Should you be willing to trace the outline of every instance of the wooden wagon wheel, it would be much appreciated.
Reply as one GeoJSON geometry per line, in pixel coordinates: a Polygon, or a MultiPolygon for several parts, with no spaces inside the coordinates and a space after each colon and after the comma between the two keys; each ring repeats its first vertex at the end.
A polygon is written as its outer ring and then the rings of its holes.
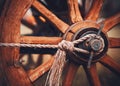
{"type": "MultiPolygon", "coordinates": [[[[97,73],[96,68],[96,63],[98,62],[102,64],[113,72],[114,72],[119,75],[120,75],[120,65],[113,60],[106,52],[107,52],[108,48],[119,48],[120,46],[120,38],[114,38],[108,37],[106,36],[108,31],[112,29],[111,28],[119,23],[120,23],[120,14],[115,15],[107,19],[105,19],[103,27],[101,27],[101,24],[96,23],[99,17],[100,12],[103,2],[103,0],[95,0],[91,9],[85,18],[82,17],[80,11],[78,7],[78,1],[76,0],[67,0],[68,4],[69,14],[69,18],[72,24],[70,25],[67,24],[56,16],[50,11],[46,8],[40,3],[36,0],[11,0],[13,1],[6,0],[1,14],[0,15],[0,42],[5,43],[21,43],[42,44],[58,44],[62,39],[62,37],[34,37],[20,36],[20,22],[23,16],[28,9],[31,5],[35,7],[43,16],[64,34],[64,39],[67,40],[72,41],[78,39],[83,36],[87,34],[98,34],[99,28],[104,28],[102,30],[102,32],[98,35],[100,35],[103,42],[100,41],[96,39],[93,39],[87,42],[85,40],[85,42],[81,44],[75,45],[76,47],[81,48],[89,49],[88,47],[90,46],[90,50],[94,51],[95,52],[93,56],[92,62],[90,68],[87,68],[87,64],[89,59],[89,55],[88,54],[76,53],[77,56],[71,55],[69,56],[70,60],[68,71],[65,78],[63,85],[66,86],[71,86],[75,74],[79,66],[82,65],[84,68],[88,77],[88,79],[90,83],[90,85],[95,86],[101,86],[97,73]],[[102,51],[100,51],[101,49],[101,45],[105,45],[102,47],[102,51]],[[98,44],[96,48],[96,43],[98,44]]],[[[17,47],[0,47],[0,57],[2,73],[0,76],[5,78],[3,79],[7,80],[8,84],[3,82],[2,81],[1,85],[20,86],[32,86],[32,81],[33,83],[36,79],[49,70],[53,62],[53,59],[51,59],[46,63],[41,65],[35,69],[30,71],[26,73],[23,69],[23,68],[18,66],[19,58],[19,48],[17,47]]]]}

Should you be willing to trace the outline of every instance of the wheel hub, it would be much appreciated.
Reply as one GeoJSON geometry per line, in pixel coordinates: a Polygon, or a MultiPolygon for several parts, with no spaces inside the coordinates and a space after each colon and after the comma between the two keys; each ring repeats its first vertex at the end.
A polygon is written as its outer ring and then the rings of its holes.
{"type": "Polygon", "coordinates": [[[94,51],[96,51],[96,52],[101,50],[102,49],[102,45],[103,45],[102,41],[98,39],[94,39],[90,41],[89,44],[90,48],[94,51]]]}
{"type": "Polygon", "coordinates": [[[95,37],[93,38],[91,38],[87,40],[84,42],[83,41],[83,45],[87,50],[92,51],[95,53],[98,53],[99,51],[99,53],[103,50],[104,46],[104,42],[102,37],[97,38],[95,37]]]}
{"type": "MultiPolygon", "coordinates": [[[[108,42],[106,34],[105,35],[102,31],[100,35],[95,37],[91,37],[88,39],[80,43],[75,45],[75,47],[86,50],[90,52],[92,51],[93,53],[93,57],[92,62],[96,62],[97,61],[101,58],[102,58],[105,53],[107,52],[108,48],[108,42]]],[[[96,36],[99,30],[98,28],[94,28],[93,26],[93,28],[89,27],[85,28],[81,28],[75,32],[76,33],[71,36],[71,41],[77,40],[80,39],[80,38],[90,34],[96,34],[96,36]]],[[[90,55],[91,54],[87,54],[78,52],[74,52],[74,54],[71,54],[71,52],[68,56],[70,57],[70,60],[75,61],[73,62],[79,63],[83,62],[84,63],[88,62],[90,55]]],[[[68,34],[73,28],[74,30],[74,26],[72,29],[70,27],[69,31],[64,35],[67,36],[66,34],[68,34]]]]}

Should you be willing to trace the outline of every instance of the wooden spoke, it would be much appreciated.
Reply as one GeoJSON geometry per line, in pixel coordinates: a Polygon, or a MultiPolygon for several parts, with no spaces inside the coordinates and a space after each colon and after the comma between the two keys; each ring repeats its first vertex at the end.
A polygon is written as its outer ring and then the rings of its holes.
{"type": "Polygon", "coordinates": [[[35,69],[33,70],[28,71],[28,75],[31,81],[33,82],[45,73],[49,70],[53,63],[54,59],[52,57],[51,59],[41,65],[35,69]]]}
{"type": "Polygon", "coordinates": [[[94,0],[93,2],[93,6],[92,6],[90,11],[88,13],[86,17],[87,20],[91,20],[96,21],[98,18],[103,4],[103,0],[94,0]]]}
{"type": "Polygon", "coordinates": [[[27,22],[27,23],[32,25],[35,26],[37,25],[37,23],[33,15],[28,15],[26,14],[23,18],[23,20],[27,22]]]}
{"type": "Polygon", "coordinates": [[[80,12],[78,4],[78,0],[68,0],[68,7],[69,11],[70,21],[73,23],[75,23],[79,21],[83,20],[80,12]]]}
{"type": "Polygon", "coordinates": [[[103,30],[105,32],[107,32],[112,29],[112,27],[119,23],[120,23],[120,13],[118,14],[117,14],[105,20],[105,24],[103,30]]]}
{"type": "MultiPolygon", "coordinates": [[[[35,26],[37,25],[37,22],[34,16],[32,15],[28,15],[24,16],[21,22],[28,27],[31,28],[30,26],[34,27],[35,26]]],[[[46,21],[44,17],[40,16],[38,18],[43,22],[45,23],[46,21]]]]}
{"type": "Polygon", "coordinates": [[[85,11],[85,13],[86,15],[89,11],[91,7],[94,0],[82,0],[84,1],[84,5],[85,9],[84,7],[85,11]]]}
{"type": "Polygon", "coordinates": [[[102,64],[113,72],[114,72],[119,75],[120,75],[120,64],[119,64],[113,60],[110,56],[107,55],[103,57],[100,61],[101,64],[102,62],[102,64]]]}
{"type": "Polygon", "coordinates": [[[63,86],[72,86],[72,82],[77,71],[79,67],[79,66],[72,63],[69,63],[69,64],[68,68],[67,73],[64,80],[63,81],[63,86]]]}
{"type": "Polygon", "coordinates": [[[85,64],[84,68],[89,81],[91,85],[92,86],[101,86],[99,78],[97,73],[96,64],[91,64],[91,67],[89,68],[88,69],[86,65],[85,64]]]}
{"type": "Polygon", "coordinates": [[[108,47],[113,48],[120,48],[120,38],[114,38],[110,37],[109,40],[109,41],[110,46],[108,47]]]}
{"type": "Polygon", "coordinates": [[[63,39],[60,37],[41,37],[27,36],[21,36],[20,39],[20,43],[24,43],[28,44],[32,43],[37,44],[57,44],[63,39]]]}
{"type": "Polygon", "coordinates": [[[36,0],[35,2],[34,0],[33,6],[45,17],[51,22],[52,22],[52,24],[58,28],[61,32],[66,33],[64,32],[68,29],[69,25],[65,23],[56,16],[44,6],[39,2],[36,0]]]}

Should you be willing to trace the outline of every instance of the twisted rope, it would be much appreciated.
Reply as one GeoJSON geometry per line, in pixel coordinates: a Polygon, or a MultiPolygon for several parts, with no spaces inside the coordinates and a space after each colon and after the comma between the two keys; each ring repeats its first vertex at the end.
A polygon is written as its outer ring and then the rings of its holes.
{"type": "Polygon", "coordinates": [[[94,34],[89,34],[85,36],[80,38],[80,39],[70,42],[70,41],[63,40],[57,45],[51,45],[47,44],[49,45],[46,45],[42,44],[44,45],[38,44],[27,44],[11,43],[0,43],[0,46],[9,47],[28,47],[32,48],[30,47],[39,48],[51,48],[55,49],[53,48],[58,48],[58,49],[54,58],[55,58],[55,59],[51,68],[48,74],[47,79],[45,85],[46,86],[48,83],[49,85],[50,86],[59,86],[60,82],[60,76],[61,78],[63,68],[66,60],[65,61],[66,57],[65,59],[66,55],[66,51],[72,52],[75,51],[85,53],[87,53],[88,55],[89,51],[75,47],[74,45],[82,42],[92,37],[96,37],[98,35],[94,34]]]}
{"type": "MultiPolygon", "coordinates": [[[[70,47],[69,44],[70,44],[70,43],[74,45],[82,42],[92,37],[95,37],[97,35],[95,34],[90,34],[88,35],[87,35],[83,37],[80,38],[80,39],[70,42],[71,41],[62,40],[62,42],[61,42],[57,45],[43,44],[27,44],[13,43],[0,43],[0,47],[25,47],[34,48],[32,47],[37,48],[50,48],[55,49],[56,48],[66,50],[72,50],[70,49],[69,48],[71,48],[71,45],[70,47]],[[59,47],[60,43],[64,44],[61,46],[60,45],[59,47]],[[67,44],[68,44],[68,45],[65,46],[63,45],[67,44]],[[68,47],[66,46],[69,46],[69,47],[68,49],[68,47]]],[[[72,46],[73,48],[73,52],[74,51],[85,53],[90,53],[86,50],[82,49],[72,46]]]]}

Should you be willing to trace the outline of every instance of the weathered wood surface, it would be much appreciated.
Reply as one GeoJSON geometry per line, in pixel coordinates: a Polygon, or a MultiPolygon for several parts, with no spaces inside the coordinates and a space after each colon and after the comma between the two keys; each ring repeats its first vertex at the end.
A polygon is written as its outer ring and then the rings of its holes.
{"type": "MultiPolygon", "coordinates": [[[[27,10],[33,1],[34,0],[6,0],[5,3],[4,8],[3,6],[2,12],[0,16],[0,42],[10,43],[14,42],[12,43],[19,43],[20,41],[20,21],[27,10]]],[[[31,86],[31,83],[29,79],[23,69],[19,67],[15,67],[15,63],[18,61],[19,57],[19,48],[14,47],[12,48],[4,47],[0,47],[0,60],[1,68],[3,72],[2,75],[4,76],[0,78],[4,78],[4,84],[2,81],[0,84],[2,86],[31,86]]]]}
{"type": "Polygon", "coordinates": [[[51,59],[41,65],[36,68],[32,70],[28,71],[28,75],[31,81],[33,82],[45,73],[49,70],[53,63],[54,59],[55,58],[51,58],[51,59]]]}
{"type": "Polygon", "coordinates": [[[87,20],[91,20],[95,21],[100,17],[100,13],[103,3],[104,0],[94,0],[93,4],[91,8],[86,17],[87,20]]]}
{"type": "Polygon", "coordinates": [[[90,84],[90,86],[102,86],[100,82],[99,77],[97,73],[96,64],[91,64],[91,67],[89,68],[88,69],[86,65],[85,64],[84,68],[88,79],[90,84]]]}
{"type": "Polygon", "coordinates": [[[20,43],[24,43],[31,44],[29,43],[40,44],[57,44],[63,39],[60,37],[41,37],[27,36],[21,36],[20,39],[20,43]]]}
{"type": "Polygon", "coordinates": [[[84,19],[82,18],[80,10],[78,4],[78,0],[68,0],[67,3],[68,1],[68,6],[70,19],[71,23],[75,23],[80,21],[84,19]]]}
{"type": "Polygon", "coordinates": [[[110,43],[109,47],[112,48],[120,48],[120,38],[114,38],[110,37],[109,40],[109,45],[110,43]]]}
{"type": "Polygon", "coordinates": [[[67,74],[66,72],[65,79],[63,81],[63,86],[72,86],[72,83],[76,74],[79,67],[80,66],[70,62],[68,65],[67,74]]]}
{"type": "Polygon", "coordinates": [[[68,29],[69,25],[64,22],[55,15],[50,11],[46,8],[44,7],[46,6],[44,6],[40,3],[37,1],[36,0],[33,4],[34,7],[43,15],[56,27],[62,32],[65,33],[66,30],[68,29]]]}
{"type": "Polygon", "coordinates": [[[113,60],[109,55],[105,55],[104,58],[101,59],[100,62],[102,64],[110,70],[116,74],[118,74],[119,77],[120,75],[120,64],[115,61],[114,62],[114,58],[113,60]]]}
{"type": "MultiPolygon", "coordinates": [[[[33,2],[33,0],[15,0],[9,1],[11,0],[6,0],[5,3],[5,4],[2,10],[0,8],[0,42],[11,43],[33,43],[50,44],[58,44],[62,39],[59,37],[33,37],[21,36],[20,38],[20,21],[25,13],[28,9],[32,3],[35,8],[48,20],[55,26],[63,33],[65,33],[69,26],[69,25],[60,19],[49,10],[43,5],[37,1],[33,2]]],[[[42,75],[42,73],[48,71],[48,70],[52,64],[52,61],[54,60],[49,60],[50,63],[46,63],[40,66],[34,70],[29,71],[27,76],[25,71],[20,67],[16,67],[16,62],[18,62],[19,56],[19,48],[13,47],[14,48],[6,47],[0,47],[0,71],[1,69],[0,76],[0,85],[3,86],[32,86],[31,82],[32,81],[34,81],[42,75]],[[41,69],[45,69],[44,71],[41,69]],[[46,67],[46,68],[43,67],[47,66],[46,67]],[[27,77],[29,76],[30,78],[27,77]]],[[[78,25],[75,25],[71,31],[73,33],[68,33],[68,35],[66,38],[67,40],[71,39],[71,38],[75,32],[82,28],[99,28],[99,25],[94,22],[95,21],[99,18],[100,11],[104,0],[95,0],[91,9],[87,15],[85,19],[87,21],[83,21],[81,14],[81,13],[79,10],[78,4],[77,0],[68,0],[69,14],[70,17],[69,18],[72,23],[74,23],[78,22],[78,25]],[[87,22],[89,21],[87,20],[93,20],[91,21],[87,22]]],[[[98,75],[97,76],[96,64],[97,63],[93,64],[92,64],[90,69],[88,69],[86,68],[88,67],[83,65],[91,85],[96,86],[101,86],[98,75]]],[[[119,74],[120,74],[120,66],[108,56],[104,56],[100,61],[101,64],[108,68],[112,71],[114,71],[119,74]]],[[[103,29],[103,30],[106,34],[109,30],[111,30],[113,26],[114,26],[120,22],[120,14],[119,14],[107,19],[106,19],[104,28],[103,29]]],[[[75,74],[78,68],[78,66],[76,66],[73,64],[69,64],[69,70],[65,80],[65,86],[68,86],[72,84],[72,81],[75,74]]],[[[112,38],[108,38],[110,45],[109,47],[112,48],[120,47],[119,38],[114,38],[110,37],[112,38]]]]}

